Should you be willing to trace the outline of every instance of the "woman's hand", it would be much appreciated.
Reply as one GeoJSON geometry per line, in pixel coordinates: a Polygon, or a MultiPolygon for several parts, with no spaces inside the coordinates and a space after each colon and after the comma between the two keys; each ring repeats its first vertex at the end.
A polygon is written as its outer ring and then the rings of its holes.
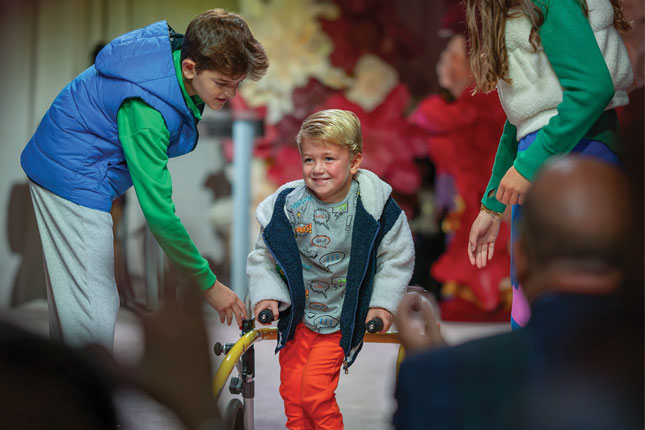
{"type": "Polygon", "coordinates": [[[488,212],[481,210],[471,227],[467,252],[471,264],[475,265],[479,268],[485,267],[487,262],[492,259],[494,251],[494,245],[500,230],[501,219],[488,212]]]}
{"type": "Polygon", "coordinates": [[[512,166],[511,166],[503,177],[499,185],[496,195],[496,199],[500,202],[506,205],[523,204],[527,192],[531,184],[531,182],[525,178],[512,166]]]}

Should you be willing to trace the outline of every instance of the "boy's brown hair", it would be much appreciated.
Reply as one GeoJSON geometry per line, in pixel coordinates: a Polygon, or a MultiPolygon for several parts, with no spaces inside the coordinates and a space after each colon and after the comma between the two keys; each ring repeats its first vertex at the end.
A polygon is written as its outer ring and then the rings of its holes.
{"type": "Polygon", "coordinates": [[[188,25],[183,42],[181,56],[182,61],[187,58],[196,62],[196,71],[213,70],[222,73],[229,77],[235,78],[246,74],[248,79],[258,80],[265,74],[269,66],[269,62],[263,47],[254,37],[245,21],[239,16],[221,9],[212,9],[197,15],[188,25]]]}
{"type": "Polygon", "coordinates": [[[332,142],[346,148],[353,154],[362,153],[362,135],[360,122],[358,118],[353,112],[339,109],[327,109],[312,114],[305,119],[302,124],[296,139],[299,152],[302,153],[301,146],[303,138],[332,142]]]}

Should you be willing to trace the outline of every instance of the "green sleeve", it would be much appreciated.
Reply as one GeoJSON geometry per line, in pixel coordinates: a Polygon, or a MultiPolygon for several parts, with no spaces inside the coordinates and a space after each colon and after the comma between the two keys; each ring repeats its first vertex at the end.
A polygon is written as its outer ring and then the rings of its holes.
{"type": "Polygon", "coordinates": [[[588,21],[577,1],[567,0],[551,0],[546,7],[543,1],[534,0],[535,4],[541,7],[544,13],[544,22],[539,32],[545,53],[563,89],[563,99],[557,108],[558,114],[551,118],[548,124],[541,129],[529,149],[518,154],[514,164],[516,170],[526,178],[532,181],[537,170],[550,156],[570,152],[599,118],[614,95],[614,86],[609,72],[588,21]]]}
{"type": "Polygon", "coordinates": [[[517,131],[516,127],[507,120],[505,123],[502,135],[498,147],[490,180],[485,193],[482,199],[482,204],[489,209],[498,212],[503,212],[507,206],[497,200],[495,196],[500,182],[508,169],[512,166],[517,154],[517,147],[518,147],[516,135],[517,131]]]}
{"type": "Polygon", "coordinates": [[[162,115],[139,99],[129,99],[122,105],[117,114],[118,134],[137,197],[150,230],[173,265],[185,276],[196,280],[201,289],[205,290],[213,285],[216,279],[207,262],[200,254],[180,220],[175,214],[175,207],[172,201],[172,182],[167,166],[168,161],[167,148],[170,138],[162,115]]]}

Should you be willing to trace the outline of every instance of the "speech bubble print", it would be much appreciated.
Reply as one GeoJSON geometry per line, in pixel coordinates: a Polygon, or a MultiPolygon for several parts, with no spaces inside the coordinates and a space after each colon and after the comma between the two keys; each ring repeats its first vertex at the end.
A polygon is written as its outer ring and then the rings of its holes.
{"type": "Polygon", "coordinates": [[[329,285],[327,282],[321,281],[312,281],[310,284],[310,290],[318,294],[322,294],[326,299],[327,297],[326,291],[329,289],[329,285]]]}
{"type": "Polygon", "coordinates": [[[336,216],[336,219],[340,218],[342,215],[348,212],[348,203],[346,202],[332,209],[332,213],[336,216]]]}
{"type": "Polygon", "coordinates": [[[311,223],[309,224],[299,224],[294,226],[294,231],[296,235],[302,235],[311,234],[312,232],[312,225],[311,223]]]}
{"type": "Polygon", "coordinates": [[[345,257],[346,253],[340,251],[326,254],[320,257],[319,261],[321,266],[327,268],[332,265],[341,262],[345,257]]]}
{"type": "Polygon", "coordinates": [[[301,253],[306,257],[310,259],[315,260],[318,254],[318,252],[317,250],[313,250],[308,249],[304,250],[301,250],[301,253]]]}
{"type": "Polygon", "coordinates": [[[322,315],[315,319],[313,322],[316,330],[320,330],[320,328],[334,328],[339,325],[340,320],[329,315],[322,315]]]}
{"type": "MultiPolygon", "coordinates": [[[[310,302],[309,304],[309,308],[316,310],[325,312],[328,308],[329,307],[324,304],[319,302],[310,302]]],[[[313,314],[308,314],[309,318],[313,318],[315,314],[311,313],[313,314]]]]}
{"type": "Polygon", "coordinates": [[[311,240],[311,244],[318,247],[325,248],[328,246],[331,240],[328,236],[321,235],[317,235],[311,240]]]}
{"type": "Polygon", "coordinates": [[[332,285],[333,285],[335,290],[337,290],[346,286],[346,278],[340,277],[336,277],[338,278],[332,278],[332,285]]]}
{"type": "Polygon", "coordinates": [[[329,212],[325,209],[321,208],[319,208],[314,211],[313,220],[317,225],[321,225],[327,227],[325,228],[329,229],[328,223],[330,218],[329,212]]]}
{"type": "Polygon", "coordinates": [[[294,209],[299,208],[299,207],[304,205],[312,199],[312,196],[310,195],[306,195],[306,196],[300,199],[290,205],[289,209],[294,209]]]}

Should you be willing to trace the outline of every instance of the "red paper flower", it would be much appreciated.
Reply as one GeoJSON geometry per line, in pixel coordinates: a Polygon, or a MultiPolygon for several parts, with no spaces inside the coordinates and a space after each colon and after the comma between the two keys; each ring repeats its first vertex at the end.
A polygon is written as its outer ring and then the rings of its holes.
{"type": "Polygon", "coordinates": [[[267,173],[267,178],[277,185],[281,185],[287,182],[298,179],[302,179],[302,163],[301,158],[296,146],[283,146],[278,149],[274,158],[267,160],[269,165],[267,173]]]}
{"type": "Polygon", "coordinates": [[[321,19],[322,28],[332,38],[334,49],[330,57],[333,65],[340,67],[349,73],[353,70],[356,62],[361,55],[369,53],[377,55],[392,65],[403,59],[411,59],[423,52],[424,44],[406,25],[398,21],[395,2],[388,0],[334,0],[341,10],[341,18],[334,20],[321,19]]]}
{"type": "Polygon", "coordinates": [[[408,194],[415,193],[421,183],[421,178],[413,159],[426,155],[425,137],[418,128],[407,122],[404,115],[404,111],[409,101],[409,94],[405,86],[400,84],[392,90],[383,103],[368,113],[358,105],[349,101],[343,94],[337,93],[328,98],[320,109],[332,108],[350,110],[357,115],[361,123],[364,146],[363,167],[372,171],[388,183],[398,192],[408,194]]]}
{"type": "Polygon", "coordinates": [[[427,131],[428,150],[434,163],[439,171],[449,173],[454,177],[457,191],[464,204],[463,210],[458,214],[457,227],[446,250],[432,267],[432,274],[435,279],[445,283],[451,282],[468,286],[473,292],[479,307],[487,312],[495,310],[500,302],[499,283],[509,275],[509,255],[507,247],[509,232],[505,223],[501,229],[497,241],[493,258],[484,269],[478,269],[469,262],[466,252],[470,227],[479,211],[480,200],[487,184],[505,118],[496,94],[478,94],[472,97],[467,89],[456,101],[449,103],[439,96],[431,96],[421,102],[415,112],[411,115],[410,120],[427,131]]]}

